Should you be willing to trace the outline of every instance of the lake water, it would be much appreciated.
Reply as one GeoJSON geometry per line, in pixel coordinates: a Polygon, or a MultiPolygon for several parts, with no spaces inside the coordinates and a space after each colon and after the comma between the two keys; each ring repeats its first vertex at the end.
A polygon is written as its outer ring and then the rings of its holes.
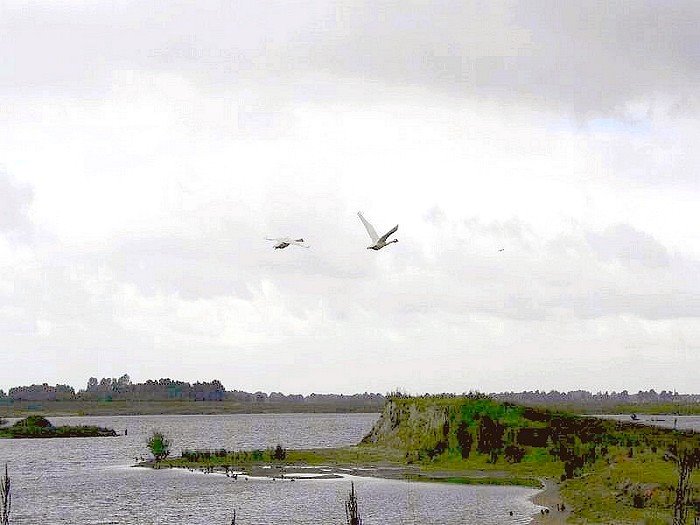
{"type": "MultiPolygon", "coordinates": [[[[676,428],[680,430],[692,430],[696,432],[700,432],[700,416],[684,416],[662,415],[657,415],[637,414],[637,423],[641,423],[646,425],[657,426],[667,428],[676,428]]],[[[628,422],[636,422],[631,419],[630,414],[617,414],[615,415],[602,415],[594,416],[599,418],[612,419],[628,422]]]]}
{"type": "Polygon", "coordinates": [[[377,414],[295,414],[255,415],[178,416],[50,417],[55,425],[89,424],[110,427],[121,433],[128,428],[127,437],[26,440],[0,440],[0,463],[8,462],[13,486],[12,524],[129,525],[170,524],[193,525],[230,525],[233,509],[238,509],[237,525],[342,525],[345,519],[343,502],[354,480],[364,525],[464,525],[491,525],[527,522],[540,509],[527,499],[537,491],[528,488],[475,486],[409,482],[356,477],[328,480],[273,481],[268,479],[233,480],[222,475],[194,473],[177,469],[157,470],[130,467],[138,456],[147,456],[146,441],[152,430],[159,429],[171,438],[175,455],[183,448],[208,448],[249,449],[270,447],[280,443],[289,448],[332,447],[357,443],[377,419],[377,414]]]}

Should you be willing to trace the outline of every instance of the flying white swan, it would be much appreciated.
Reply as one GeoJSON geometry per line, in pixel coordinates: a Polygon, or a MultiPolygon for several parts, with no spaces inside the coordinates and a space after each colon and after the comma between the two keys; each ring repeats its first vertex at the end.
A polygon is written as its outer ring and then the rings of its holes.
{"type": "Polygon", "coordinates": [[[398,242],[397,238],[387,242],[388,237],[395,233],[398,229],[398,225],[380,237],[379,237],[374,228],[363,216],[361,212],[358,212],[358,216],[365,227],[373,243],[373,245],[367,247],[367,249],[379,250],[392,243],[398,242]]]}
{"type": "Polygon", "coordinates": [[[304,238],[296,239],[292,239],[288,237],[283,238],[266,238],[266,240],[275,242],[274,249],[283,249],[291,245],[299,246],[305,248],[309,248],[309,246],[304,244],[304,238]]]}

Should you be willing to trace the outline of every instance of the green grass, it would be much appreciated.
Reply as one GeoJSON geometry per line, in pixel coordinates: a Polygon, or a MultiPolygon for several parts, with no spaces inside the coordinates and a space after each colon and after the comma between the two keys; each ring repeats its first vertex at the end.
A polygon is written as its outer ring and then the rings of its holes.
{"type": "MultiPolygon", "coordinates": [[[[598,462],[580,477],[565,481],[561,489],[561,494],[574,510],[574,523],[668,523],[675,494],[677,475],[675,464],[663,460],[661,452],[653,453],[649,450],[637,451],[632,459],[627,456],[627,449],[615,448],[611,453],[609,458],[598,462]],[[644,504],[644,508],[633,508],[632,495],[637,484],[642,484],[642,493],[648,491],[650,497],[644,504]]],[[[696,471],[691,479],[695,486],[695,499],[700,498],[700,472],[696,471]]]]}

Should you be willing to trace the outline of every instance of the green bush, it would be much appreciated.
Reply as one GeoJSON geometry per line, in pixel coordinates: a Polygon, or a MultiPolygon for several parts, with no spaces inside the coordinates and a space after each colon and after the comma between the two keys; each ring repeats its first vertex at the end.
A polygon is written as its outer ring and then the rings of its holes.
{"type": "Polygon", "coordinates": [[[148,447],[154,457],[155,461],[160,461],[168,457],[170,453],[170,448],[171,442],[162,432],[154,431],[147,444],[148,447]]]}
{"type": "Polygon", "coordinates": [[[49,428],[53,427],[49,420],[42,416],[34,415],[17,421],[14,425],[14,427],[26,427],[45,428],[49,428]]]}

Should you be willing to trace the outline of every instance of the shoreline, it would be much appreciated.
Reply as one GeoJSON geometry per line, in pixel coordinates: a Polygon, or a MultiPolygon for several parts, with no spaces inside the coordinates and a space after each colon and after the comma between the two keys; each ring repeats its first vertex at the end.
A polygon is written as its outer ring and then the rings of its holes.
{"type": "Polygon", "coordinates": [[[530,522],[534,525],[563,525],[567,523],[567,520],[572,513],[570,505],[566,506],[566,511],[557,511],[557,505],[562,503],[562,500],[559,489],[559,483],[551,479],[540,479],[544,486],[542,490],[529,498],[532,503],[541,507],[548,508],[550,512],[547,514],[536,513],[530,522]]]}
{"type": "Polygon", "coordinates": [[[178,469],[208,473],[217,473],[225,475],[235,472],[242,476],[290,479],[296,475],[304,474],[298,478],[312,479],[308,475],[315,475],[317,479],[328,479],[342,477],[346,475],[403,481],[448,483],[470,485],[515,486],[532,489],[547,488],[542,479],[514,476],[504,471],[460,470],[443,470],[427,471],[416,466],[359,465],[347,464],[327,465],[273,464],[268,463],[231,465],[226,467],[219,465],[206,465],[186,464],[176,465],[170,464],[166,461],[163,465],[159,465],[153,461],[143,461],[131,466],[156,470],[167,469],[178,469]]]}
{"type": "MultiPolygon", "coordinates": [[[[382,413],[382,406],[370,403],[352,403],[312,402],[296,403],[267,401],[263,403],[234,401],[205,401],[155,400],[134,401],[117,400],[113,401],[20,401],[0,403],[0,418],[19,418],[39,414],[50,417],[133,416],[160,415],[213,415],[246,414],[377,414],[382,413]]],[[[642,422],[648,423],[653,418],[671,418],[678,417],[681,422],[683,418],[700,416],[700,407],[682,413],[662,411],[645,411],[642,405],[633,412],[646,419],[642,422]]],[[[596,412],[587,411],[582,407],[571,412],[584,417],[601,417],[605,419],[617,419],[625,421],[632,412],[606,411],[596,412]]]]}

